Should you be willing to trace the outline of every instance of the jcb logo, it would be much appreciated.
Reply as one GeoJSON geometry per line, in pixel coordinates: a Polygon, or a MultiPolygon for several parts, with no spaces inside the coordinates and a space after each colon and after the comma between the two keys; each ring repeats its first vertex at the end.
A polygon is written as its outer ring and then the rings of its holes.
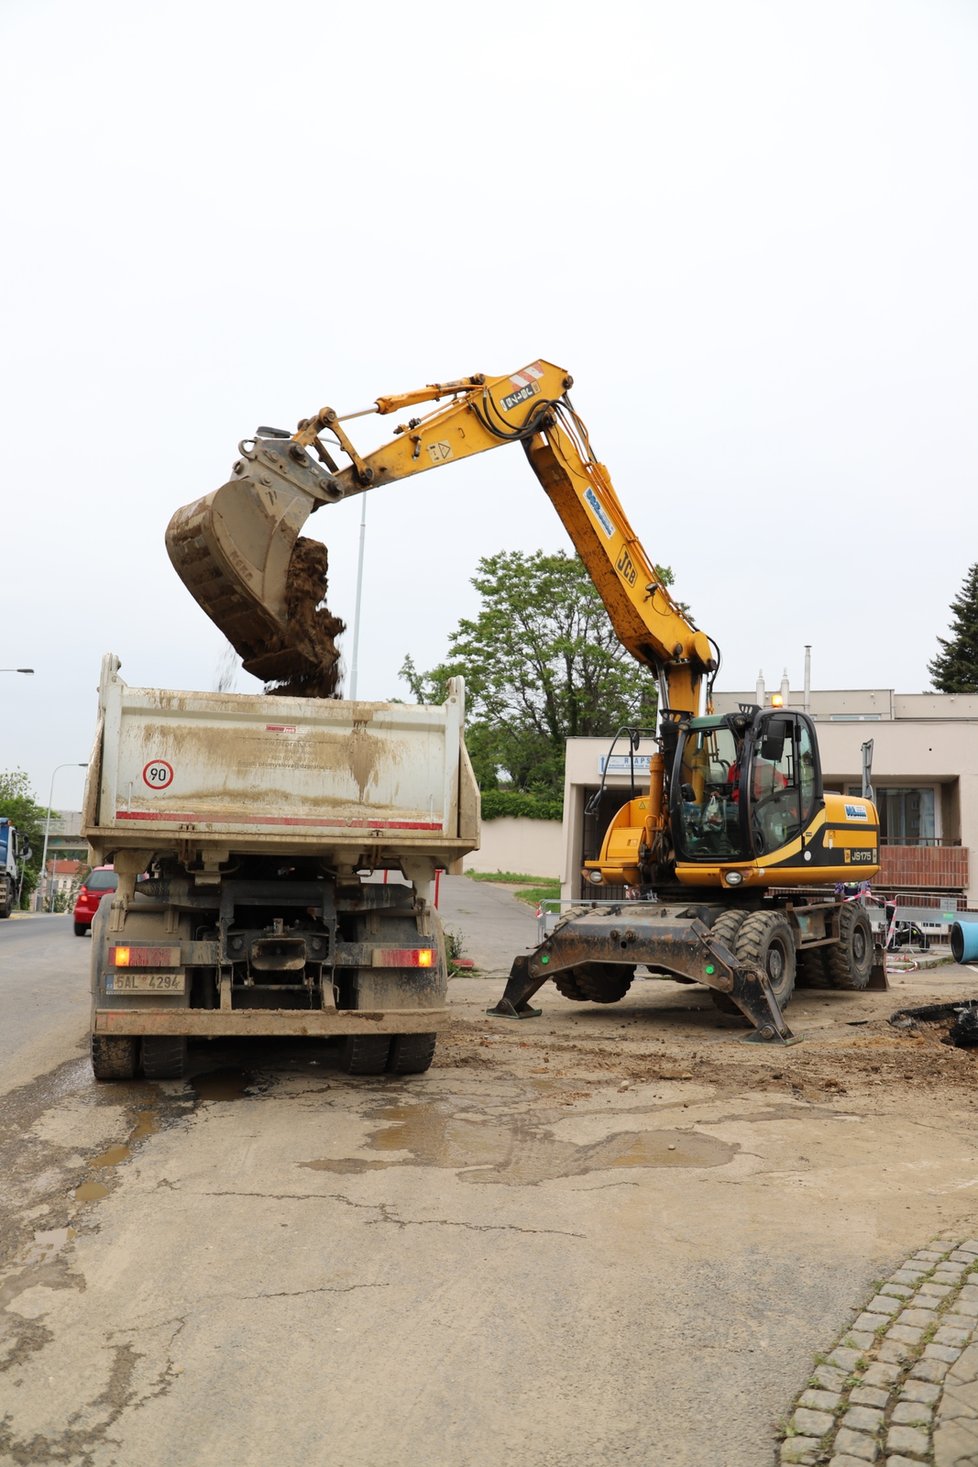
{"type": "Polygon", "coordinates": [[[617,561],[617,568],[628,585],[634,586],[636,579],[636,569],[627,551],[623,550],[617,561]]]}

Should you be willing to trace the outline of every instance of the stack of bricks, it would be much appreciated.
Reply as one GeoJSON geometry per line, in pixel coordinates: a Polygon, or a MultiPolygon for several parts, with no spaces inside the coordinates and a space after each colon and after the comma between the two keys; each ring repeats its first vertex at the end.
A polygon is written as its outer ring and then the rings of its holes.
{"type": "Polygon", "coordinates": [[[809,1387],[799,1398],[779,1448],[781,1464],[826,1464],[830,1467],[862,1467],[871,1462],[886,1467],[949,1467],[978,1462],[978,1239],[959,1241],[943,1238],[915,1254],[883,1284],[827,1358],[816,1367],[809,1387]]]}

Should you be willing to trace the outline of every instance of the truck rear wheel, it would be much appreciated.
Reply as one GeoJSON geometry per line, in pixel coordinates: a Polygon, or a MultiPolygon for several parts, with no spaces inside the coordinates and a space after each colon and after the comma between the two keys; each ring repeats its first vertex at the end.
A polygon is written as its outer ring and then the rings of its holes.
{"type": "Polygon", "coordinates": [[[863,991],[869,983],[873,964],[873,939],[871,923],[865,911],[854,903],[848,903],[841,908],[839,915],[839,942],[828,949],[828,970],[835,988],[863,991]]]}
{"type": "Polygon", "coordinates": [[[94,1077],[97,1081],[130,1080],[135,1077],[137,1058],[137,1042],[135,1038],[91,1034],[91,1060],[94,1077]]]}
{"type": "Polygon", "coordinates": [[[428,1070],[432,1062],[436,1046],[437,1033],[427,1033],[396,1034],[391,1042],[388,1068],[392,1073],[405,1074],[423,1073],[428,1070]]]}
{"type": "Polygon", "coordinates": [[[187,1038],[180,1036],[144,1036],[141,1042],[141,1063],[144,1075],[149,1080],[161,1080],[178,1079],[183,1076],[187,1053],[187,1038]]]}
{"type": "Polygon", "coordinates": [[[351,1035],[344,1040],[342,1055],[343,1068],[350,1074],[359,1075],[376,1075],[384,1073],[387,1068],[392,1043],[389,1035],[365,1035],[351,1035]]]}

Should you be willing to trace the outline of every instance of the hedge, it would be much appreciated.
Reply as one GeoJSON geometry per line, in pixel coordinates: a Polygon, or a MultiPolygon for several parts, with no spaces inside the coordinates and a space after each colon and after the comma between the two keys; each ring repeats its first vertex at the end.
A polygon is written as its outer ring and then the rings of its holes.
{"type": "Polygon", "coordinates": [[[487,820],[502,818],[525,818],[552,821],[561,821],[563,816],[563,801],[556,798],[509,790],[487,790],[482,792],[481,799],[482,819],[487,820]]]}

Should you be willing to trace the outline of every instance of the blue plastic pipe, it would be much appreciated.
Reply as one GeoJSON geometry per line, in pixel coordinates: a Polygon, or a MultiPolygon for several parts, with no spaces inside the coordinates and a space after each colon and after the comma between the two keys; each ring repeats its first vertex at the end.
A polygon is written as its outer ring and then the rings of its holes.
{"type": "Polygon", "coordinates": [[[978,920],[953,923],[950,930],[950,943],[953,959],[959,963],[967,963],[978,959],[978,920]]]}

